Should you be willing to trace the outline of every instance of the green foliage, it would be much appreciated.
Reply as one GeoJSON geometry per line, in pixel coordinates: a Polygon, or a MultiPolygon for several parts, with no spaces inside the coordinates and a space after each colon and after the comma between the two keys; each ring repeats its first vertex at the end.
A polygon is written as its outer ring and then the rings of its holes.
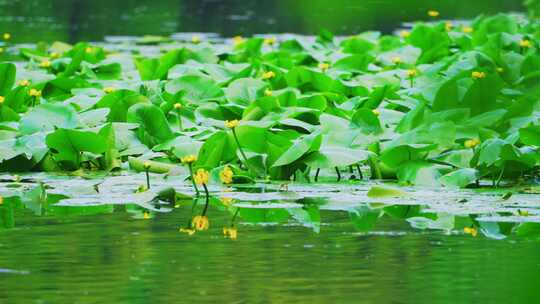
{"type": "MultiPolygon", "coordinates": [[[[181,158],[192,154],[198,156],[193,168],[216,169],[228,165],[238,169],[247,181],[265,178],[311,180],[312,172],[341,175],[346,167],[361,171],[369,166],[371,178],[386,178],[405,184],[457,187],[470,187],[487,178],[497,185],[502,182],[534,178],[538,172],[540,136],[538,114],[540,93],[539,58],[535,41],[539,28],[534,20],[522,20],[511,14],[481,17],[450,29],[444,22],[416,23],[406,38],[369,32],[346,38],[339,38],[324,30],[317,38],[295,37],[270,45],[261,38],[248,38],[235,44],[206,42],[179,45],[167,37],[146,37],[113,53],[108,48],[87,43],[40,45],[35,48],[21,48],[17,64],[0,63],[0,96],[4,96],[0,111],[0,167],[40,170],[114,169],[130,159],[150,159],[167,164],[178,163],[181,158]],[[226,127],[226,121],[240,120],[234,132],[226,127]]],[[[533,16],[535,3],[528,1],[533,16]]],[[[301,219],[307,214],[295,214],[301,219]]]]}

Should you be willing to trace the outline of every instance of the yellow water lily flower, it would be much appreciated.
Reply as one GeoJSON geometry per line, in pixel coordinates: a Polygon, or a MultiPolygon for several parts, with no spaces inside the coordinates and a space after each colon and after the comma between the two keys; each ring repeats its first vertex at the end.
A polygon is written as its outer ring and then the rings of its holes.
{"type": "Polygon", "coordinates": [[[405,30],[401,30],[403,31],[400,31],[399,36],[403,38],[407,38],[411,35],[410,31],[405,30]]]}
{"type": "Polygon", "coordinates": [[[466,234],[470,234],[471,236],[476,237],[478,233],[477,229],[473,227],[465,227],[464,229],[464,233],[466,234]]]}
{"type": "Polygon", "coordinates": [[[226,238],[229,238],[235,240],[237,239],[237,229],[233,227],[227,228],[229,227],[224,227],[223,229],[223,233],[226,238]]]}
{"type": "Polygon", "coordinates": [[[4,96],[0,96],[0,104],[3,104],[5,100],[5,97],[4,96]]]}
{"type": "Polygon", "coordinates": [[[175,103],[174,105],[174,109],[178,110],[182,108],[182,104],[180,103],[175,103]]]}
{"type": "Polygon", "coordinates": [[[40,97],[42,94],[42,92],[33,88],[31,89],[30,90],[28,94],[33,97],[40,97]]]}
{"type": "Polygon", "coordinates": [[[326,71],[330,68],[330,64],[326,63],[319,63],[318,66],[318,68],[322,70],[322,71],[326,71]]]}
{"type": "Polygon", "coordinates": [[[234,201],[235,200],[229,197],[221,197],[220,200],[224,206],[231,207],[234,201]]]}
{"type": "Polygon", "coordinates": [[[445,27],[446,31],[451,31],[453,27],[453,23],[450,21],[446,21],[445,23],[445,27]]]}
{"type": "Polygon", "coordinates": [[[401,58],[402,57],[396,56],[391,59],[393,63],[397,65],[403,62],[401,58]]]}
{"type": "Polygon", "coordinates": [[[221,172],[220,170],[219,177],[222,183],[227,184],[231,184],[233,181],[234,172],[232,170],[229,166],[225,166],[221,172]]]}
{"type": "Polygon", "coordinates": [[[225,127],[231,129],[233,129],[240,125],[238,124],[240,123],[239,120],[235,120],[237,119],[233,120],[229,120],[231,121],[227,120],[225,122],[225,127]]]}
{"type": "Polygon", "coordinates": [[[51,52],[49,56],[50,58],[55,59],[60,57],[60,54],[57,52],[51,52]]]}
{"type": "Polygon", "coordinates": [[[197,162],[197,156],[195,155],[188,155],[186,156],[185,156],[181,158],[181,162],[184,164],[190,164],[195,162],[196,160],[197,162]]]}
{"type": "Polygon", "coordinates": [[[20,81],[19,80],[18,85],[21,86],[25,87],[28,86],[30,83],[30,81],[26,79],[24,79],[20,81]]]}
{"type": "Polygon", "coordinates": [[[193,178],[194,178],[195,183],[199,185],[208,184],[209,178],[209,172],[203,169],[198,169],[193,178]]]}
{"type": "Polygon", "coordinates": [[[7,41],[8,40],[12,39],[11,38],[11,34],[6,32],[6,33],[3,34],[2,38],[7,41]]]}
{"type": "Polygon", "coordinates": [[[418,75],[418,71],[415,69],[409,69],[407,72],[407,76],[411,78],[416,77],[418,75]]]}
{"type": "Polygon", "coordinates": [[[531,41],[527,39],[522,39],[524,40],[521,40],[519,44],[521,46],[519,47],[526,48],[530,48],[532,45],[531,41]]]}
{"type": "Polygon", "coordinates": [[[486,77],[486,73],[484,72],[477,71],[473,71],[471,74],[471,77],[475,79],[482,79],[486,77]]]}
{"type": "Polygon", "coordinates": [[[150,168],[151,166],[151,162],[149,161],[145,161],[143,165],[144,169],[146,169],[146,170],[150,168]]]}
{"type": "Polygon", "coordinates": [[[530,215],[528,210],[520,210],[522,209],[518,210],[518,214],[521,216],[528,216],[530,215]]]}
{"type": "Polygon", "coordinates": [[[264,44],[269,45],[274,45],[277,41],[276,37],[269,37],[264,39],[264,44]]]}
{"type": "Polygon", "coordinates": [[[103,92],[107,94],[113,93],[113,92],[117,90],[113,87],[105,87],[104,89],[103,87],[103,92]]]}
{"type": "Polygon", "coordinates": [[[85,50],[86,53],[92,53],[94,51],[93,47],[87,47],[85,50]]]}
{"type": "Polygon", "coordinates": [[[44,68],[48,68],[51,67],[51,62],[48,60],[43,60],[42,62],[41,60],[40,67],[44,68]]]}
{"type": "Polygon", "coordinates": [[[180,227],[179,232],[185,233],[191,236],[192,235],[196,232],[196,230],[189,228],[181,228],[180,227]]]}
{"type": "Polygon", "coordinates": [[[3,198],[4,197],[0,196],[0,205],[3,205],[4,201],[3,203],[3,198]]]}
{"type": "Polygon", "coordinates": [[[232,38],[233,44],[236,46],[242,43],[243,41],[244,43],[244,38],[241,36],[236,36],[232,38]]]}
{"type": "Polygon", "coordinates": [[[209,228],[209,220],[207,216],[199,215],[200,216],[195,216],[192,220],[192,225],[195,229],[199,231],[206,230],[209,228]]]}
{"type": "Polygon", "coordinates": [[[469,26],[466,26],[462,28],[462,32],[465,33],[469,34],[473,32],[474,30],[473,28],[469,26]]]}
{"type": "Polygon", "coordinates": [[[191,41],[192,43],[197,44],[201,42],[201,38],[197,35],[193,35],[195,36],[192,36],[191,41]]]}
{"type": "Polygon", "coordinates": [[[428,16],[432,17],[436,18],[434,17],[438,17],[440,16],[440,12],[436,10],[430,10],[427,12],[428,16]]]}
{"type": "Polygon", "coordinates": [[[143,213],[143,219],[150,219],[150,212],[146,211],[143,213]]]}
{"type": "Polygon", "coordinates": [[[262,79],[265,80],[266,80],[274,78],[276,76],[274,72],[273,71],[269,71],[264,73],[263,72],[262,79]]]}
{"type": "Polygon", "coordinates": [[[270,89],[266,89],[264,93],[265,96],[269,97],[273,96],[273,91],[270,89]]]}
{"type": "Polygon", "coordinates": [[[464,142],[464,146],[469,149],[477,146],[481,143],[479,139],[469,139],[464,142]]]}

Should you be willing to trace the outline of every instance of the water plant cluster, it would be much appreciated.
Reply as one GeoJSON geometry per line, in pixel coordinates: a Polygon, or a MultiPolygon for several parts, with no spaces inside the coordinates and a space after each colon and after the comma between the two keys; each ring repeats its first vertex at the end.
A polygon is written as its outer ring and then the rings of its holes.
{"type": "Polygon", "coordinates": [[[340,179],[343,173],[353,172],[354,178],[364,178],[363,170],[373,179],[393,179],[403,184],[440,185],[467,187],[487,178],[497,185],[503,180],[519,181],[536,177],[539,159],[540,129],[537,118],[539,57],[537,51],[538,23],[522,17],[504,14],[478,18],[471,22],[438,22],[439,13],[431,10],[432,23],[417,23],[410,29],[391,35],[369,32],[349,37],[336,37],[325,31],[315,38],[299,36],[236,38],[216,43],[206,36],[194,36],[186,42],[160,37],[146,37],[132,42],[102,44],[78,43],[74,45],[59,42],[28,47],[10,45],[11,34],[4,33],[3,61],[0,65],[0,171],[35,171],[116,170],[130,160],[131,168],[146,170],[164,173],[183,161],[194,173],[214,172],[216,177],[225,167],[231,170],[230,182],[249,182],[258,179],[316,181],[321,171],[340,179]]]}

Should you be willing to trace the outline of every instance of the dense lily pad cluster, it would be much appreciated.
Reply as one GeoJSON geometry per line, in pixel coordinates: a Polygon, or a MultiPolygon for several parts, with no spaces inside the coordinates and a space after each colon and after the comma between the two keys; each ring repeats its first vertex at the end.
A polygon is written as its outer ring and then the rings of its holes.
{"type": "Polygon", "coordinates": [[[478,18],[471,22],[437,22],[439,13],[429,12],[435,22],[419,23],[394,35],[369,32],[349,37],[336,37],[323,30],[318,37],[293,36],[236,38],[221,41],[202,36],[177,40],[153,37],[130,41],[117,40],[101,44],[39,44],[34,47],[10,46],[0,57],[0,132],[0,171],[114,170],[129,162],[132,168],[142,171],[145,163],[152,172],[171,173],[185,159],[190,158],[189,167],[194,173],[203,168],[217,178],[224,169],[227,183],[247,182],[258,179],[315,181],[321,172],[339,177],[351,170],[358,179],[367,171],[372,179],[394,179],[403,184],[468,186],[487,178],[497,185],[503,180],[517,181],[536,177],[539,162],[540,124],[537,117],[540,94],[540,57],[537,52],[540,29],[537,22],[518,16],[504,14],[478,18]]]}

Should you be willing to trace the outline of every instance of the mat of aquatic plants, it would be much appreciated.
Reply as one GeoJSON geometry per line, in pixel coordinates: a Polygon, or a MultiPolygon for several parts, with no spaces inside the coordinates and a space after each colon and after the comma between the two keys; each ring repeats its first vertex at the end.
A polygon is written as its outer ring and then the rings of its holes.
{"type": "Polygon", "coordinates": [[[208,208],[215,208],[231,214],[231,222],[224,232],[229,238],[237,238],[236,222],[286,223],[293,220],[320,232],[320,209],[348,211],[353,225],[367,233],[383,215],[401,218],[417,229],[458,230],[475,236],[480,232],[491,238],[503,238],[511,234],[535,236],[540,232],[536,183],[539,165],[540,128],[538,105],[540,98],[540,58],[537,44],[540,28],[537,21],[521,15],[501,14],[468,21],[443,21],[438,11],[429,11],[431,22],[415,23],[389,36],[370,31],[349,37],[337,37],[323,29],[316,38],[289,34],[224,39],[210,34],[180,34],[169,37],[111,37],[102,42],[14,44],[10,33],[3,33],[0,56],[0,170],[5,172],[0,186],[2,227],[16,227],[15,209],[28,208],[38,215],[47,214],[110,212],[122,204],[141,219],[150,219],[158,213],[191,206],[185,226],[177,228],[189,235],[209,229],[208,208]]]}

